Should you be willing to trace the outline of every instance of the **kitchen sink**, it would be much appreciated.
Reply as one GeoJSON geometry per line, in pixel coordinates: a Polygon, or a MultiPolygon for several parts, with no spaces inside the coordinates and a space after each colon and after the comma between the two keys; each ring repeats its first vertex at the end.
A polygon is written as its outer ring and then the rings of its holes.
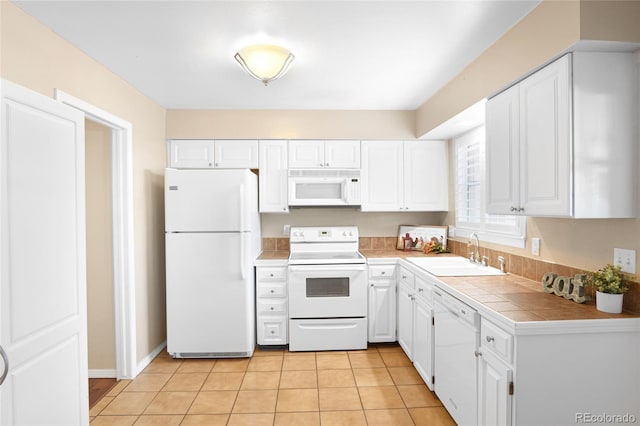
{"type": "Polygon", "coordinates": [[[427,258],[409,257],[405,259],[435,276],[494,276],[507,275],[499,269],[471,262],[467,259],[462,257],[449,257],[427,258]]]}

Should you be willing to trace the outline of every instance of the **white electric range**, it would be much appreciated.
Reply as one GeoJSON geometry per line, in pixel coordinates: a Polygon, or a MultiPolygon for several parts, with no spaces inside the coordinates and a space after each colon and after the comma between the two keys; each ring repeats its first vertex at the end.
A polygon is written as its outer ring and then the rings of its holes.
{"type": "Polygon", "coordinates": [[[289,351],[346,350],[367,349],[367,283],[366,258],[358,251],[359,239],[357,226],[332,226],[330,227],[292,227],[290,231],[290,253],[288,271],[289,303],[289,351]]]}

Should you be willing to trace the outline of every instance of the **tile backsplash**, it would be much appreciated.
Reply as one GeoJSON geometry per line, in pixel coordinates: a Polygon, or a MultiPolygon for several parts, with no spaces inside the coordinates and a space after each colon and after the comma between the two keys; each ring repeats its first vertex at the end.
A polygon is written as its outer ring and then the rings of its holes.
{"type": "MultiPolygon", "coordinates": [[[[580,273],[586,273],[587,271],[569,266],[544,261],[481,247],[480,255],[489,257],[489,265],[494,267],[499,268],[498,256],[504,256],[507,272],[540,282],[545,273],[552,272],[562,276],[573,276],[580,273]]],[[[360,237],[359,242],[360,250],[395,250],[397,237],[360,237]]],[[[640,286],[637,281],[634,281],[625,295],[623,308],[627,311],[640,314],[640,286]]],[[[263,251],[289,251],[289,238],[262,238],[262,247],[263,251]]],[[[449,239],[450,252],[467,258],[468,254],[467,243],[449,239]]]]}

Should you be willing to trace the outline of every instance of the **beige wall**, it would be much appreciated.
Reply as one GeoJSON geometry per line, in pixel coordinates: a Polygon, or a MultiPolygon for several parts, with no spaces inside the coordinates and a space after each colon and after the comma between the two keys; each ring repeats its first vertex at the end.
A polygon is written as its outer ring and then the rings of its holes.
{"type": "Polygon", "coordinates": [[[166,161],[165,138],[165,109],[143,95],[131,86],[8,1],[1,1],[1,77],[48,96],[53,96],[54,89],[58,88],[133,124],[133,163],[136,302],[137,340],[137,357],[140,361],[165,340],[163,209],[163,170],[166,161]]]}
{"type": "Polygon", "coordinates": [[[114,302],[112,240],[112,224],[113,220],[111,200],[111,132],[109,128],[85,119],[86,220],[87,272],[88,364],[90,370],[108,369],[116,371],[114,302]]]}
{"type": "MultiPolygon", "coordinates": [[[[285,139],[415,139],[415,116],[412,111],[340,111],[278,110],[167,110],[167,138],[178,138],[285,139]]],[[[400,213],[362,213],[355,209],[306,208],[293,210],[288,214],[261,214],[262,237],[282,237],[283,224],[296,226],[359,225],[360,236],[391,236],[396,235],[399,224],[440,224],[440,214],[400,213]]]]}
{"type": "MultiPolygon", "coordinates": [[[[526,74],[581,40],[594,40],[617,41],[640,43],[640,2],[612,1],[555,1],[545,0],[460,74],[417,110],[417,134],[422,135],[481,99],[490,95],[526,74]]],[[[635,249],[640,254],[640,219],[617,219],[585,220],[541,218],[529,218],[527,224],[527,246],[524,250],[494,244],[482,243],[491,248],[534,258],[530,251],[531,237],[541,238],[541,250],[539,259],[578,268],[596,269],[613,260],[613,248],[635,249]]],[[[450,210],[442,224],[451,225],[455,223],[452,194],[450,210]]]]}
{"type": "Polygon", "coordinates": [[[416,110],[417,127],[416,132],[418,136],[423,135],[480,100],[503,88],[577,42],[580,36],[579,15],[580,2],[574,1],[547,1],[543,2],[525,17],[494,44],[468,66],[463,71],[416,110]]]}
{"type": "Polygon", "coordinates": [[[251,139],[415,139],[415,115],[413,111],[348,111],[344,110],[328,111],[306,110],[167,110],[167,138],[185,138],[204,139],[208,138],[251,139]]]}

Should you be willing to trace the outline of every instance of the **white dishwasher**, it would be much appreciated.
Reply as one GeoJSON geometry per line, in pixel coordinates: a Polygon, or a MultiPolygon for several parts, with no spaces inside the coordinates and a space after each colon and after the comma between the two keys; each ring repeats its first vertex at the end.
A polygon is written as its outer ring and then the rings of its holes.
{"type": "Polygon", "coordinates": [[[464,426],[477,424],[477,365],[476,355],[479,342],[479,316],[476,310],[440,289],[436,288],[434,294],[435,355],[434,359],[435,383],[435,392],[458,425],[464,426]]]}

